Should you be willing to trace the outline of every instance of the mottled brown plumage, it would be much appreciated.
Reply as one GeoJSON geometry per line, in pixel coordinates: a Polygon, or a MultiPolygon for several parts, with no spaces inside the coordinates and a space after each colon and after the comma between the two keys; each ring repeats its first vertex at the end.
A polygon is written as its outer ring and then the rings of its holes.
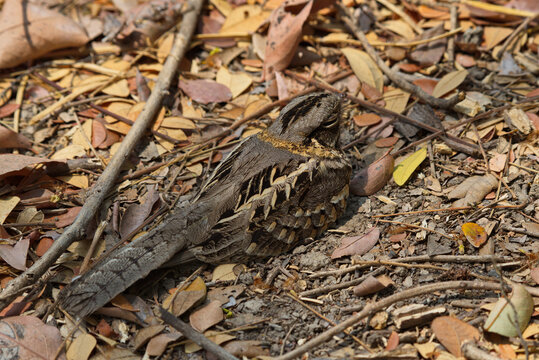
{"type": "Polygon", "coordinates": [[[299,240],[320,235],[345,211],[351,167],[337,147],[341,114],[341,99],[334,94],[318,93],[296,98],[282,110],[280,115],[268,129],[243,141],[216,169],[193,200],[179,203],[163,222],[154,229],[106,257],[90,270],[67,286],[61,293],[59,305],[73,315],[84,316],[94,312],[132,284],[171,259],[176,253],[212,264],[238,262],[280,254],[293,248],[299,240]]]}

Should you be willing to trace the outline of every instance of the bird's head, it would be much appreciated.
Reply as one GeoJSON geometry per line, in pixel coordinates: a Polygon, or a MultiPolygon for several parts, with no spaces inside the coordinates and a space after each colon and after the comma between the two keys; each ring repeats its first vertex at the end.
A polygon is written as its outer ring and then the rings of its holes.
{"type": "Polygon", "coordinates": [[[283,108],[279,116],[267,130],[270,135],[280,140],[299,144],[308,145],[314,140],[324,146],[335,148],[340,134],[341,110],[341,105],[342,101],[340,96],[329,93],[314,93],[293,99],[288,105],[283,108]]]}

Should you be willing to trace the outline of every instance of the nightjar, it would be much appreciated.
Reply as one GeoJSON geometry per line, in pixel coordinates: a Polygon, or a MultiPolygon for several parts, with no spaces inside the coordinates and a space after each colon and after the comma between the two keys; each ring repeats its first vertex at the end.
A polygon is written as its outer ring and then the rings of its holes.
{"type": "Polygon", "coordinates": [[[102,259],[90,270],[74,280],[61,291],[59,299],[60,306],[73,315],[82,317],[92,313],[138,280],[168,261],[177,253],[186,258],[192,257],[210,264],[246,261],[280,254],[293,248],[299,240],[320,235],[345,211],[351,166],[337,145],[340,131],[341,113],[341,97],[327,93],[316,93],[296,98],[283,108],[278,118],[264,131],[245,139],[217,167],[193,199],[178,203],[158,226],[102,259]]]}

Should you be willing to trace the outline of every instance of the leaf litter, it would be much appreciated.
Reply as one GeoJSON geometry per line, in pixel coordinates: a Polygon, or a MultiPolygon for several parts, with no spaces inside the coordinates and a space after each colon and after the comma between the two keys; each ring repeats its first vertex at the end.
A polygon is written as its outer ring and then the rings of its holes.
{"type": "MultiPolygon", "coordinates": [[[[301,244],[293,252],[258,263],[232,264],[204,269],[176,268],[132,288],[137,295],[117,298],[82,325],[88,332],[69,335],[72,324],[56,311],[53,341],[67,340],[58,358],[139,357],[202,351],[170,327],[159,322],[150,303],[163,305],[236,356],[259,357],[285,354],[325,331],[331,322],[343,322],[352,310],[416,287],[453,280],[499,283],[498,270],[517,295],[510,296],[525,340],[536,340],[539,335],[533,304],[537,286],[538,160],[537,53],[539,38],[533,17],[537,9],[531,1],[425,5],[418,2],[346,4],[360,19],[367,39],[398,76],[440,99],[459,101],[452,111],[441,107],[384,78],[388,75],[344,26],[335,3],[306,1],[233,2],[214,0],[202,11],[201,28],[150,134],[126,162],[117,187],[101,210],[108,223],[92,254],[88,251],[98,223],[89,224],[84,241],[67,248],[46,281],[7,307],[5,322],[39,330],[58,289],[77,274],[84,260],[91,263],[134,232],[145,231],[165,207],[155,206],[158,192],[167,204],[197,190],[210,170],[245,136],[261,131],[277,116],[276,107],[257,112],[310,86],[287,72],[330,83],[333,76],[351,72],[333,84],[353,95],[395,112],[388,114],[346,103],[341,142],[355,169],[351,197],[346,215],[323,238],[301,244]],[[406,131],[395,113],[404,114],[444,132],[443,136],[420,142],[435,131],[425,127],[406,131]],[[429,110],[436,122],[410,110],[418,100],[429,110]],[[32,317],[17,316],[31,310],[32,317]]],[[[2,225],[2,287],[41,256],[75,220],[96,181],[141,112],[174,39],[173,27],[187,7],[187,2],[153,1],[134,6],[126,1],[83,3],[77,11],[50,3],[29,6],[29,43],[16,36],[25,29],[15,1],[3,2],[0,31],[5,36],[0,58],[0,139],[0,217],[2,225]],[[38,30],[44,23],[51,31],[38,30]]],[[[399,353],[415,358],[462,356],[467,339],[478,350],[514,359],[525,350],[518,333],[499,329],[515,329],[512,308],[500,291],[465,293],[456,289],[418,296],[408,301],[426,304],[410,313],[379,312],[352,332],[361,342],[344,333],[308,350],[315,356],[367,358],[372,350],[389,357],[399,353]],[[503,333],[514,345],[492,343],[486,331],[503,333]],[[499,299],[498,309],[482,310],[482,298],[493,304],[499,299]],[[417,332],[398,325],[411,321],[417,332]],[[447,310],[459,318],[445,316],[447,310]]],[[[18,342],[13,348],[35,351],[38,342],[18,342]]]]}

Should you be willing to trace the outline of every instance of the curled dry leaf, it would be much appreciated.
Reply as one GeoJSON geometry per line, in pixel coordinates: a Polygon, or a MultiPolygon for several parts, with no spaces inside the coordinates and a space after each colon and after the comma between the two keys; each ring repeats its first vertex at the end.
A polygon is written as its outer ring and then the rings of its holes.
{"type": "Polygon", "coordinates": [[[452,206],[458,207],[467,206],[471,204],[476,204],[482,201],[485,196],[497,186],[498,180],[495,175],[490,174],[482,176],[474,176],[467,179],[453,189],[448,195],[448,199],[461,199],[454,202],[452,206]]]}
{"type": "Polygon", "coordinates": [[[57,12],[32,3],[15,0],[7,0],[4,4],[0,18],[0,36],[2,40],[0,44],[0,68],[9,68],[39,57],[53,50],[69,47],[76,47],[84,45],[89,39],[81,27],[69,18],[57,12]]]}
{"type": "Polygon", "coordinates": [[[372,294],[384,289],[389,286],[394,284],[390,277],[386,275],[381,275],[377,277],[370,276],[366,278],[363,282],[358,285],[354,287],[353,291],[356,296],[364,296],[372,294]]]}
{"type": "Polygon", "coordinates": [[[331,256],[332,259],[334,259],[349,255],[362,255],[368,252],[377,242],[379,238],[380,234],[380,230],[376,227],[370,230],[369,232],[362,236],[346,237],[341,240],[341,245],[335,250],[331,256]]]}
{"type": "Polygon", "coordinates": [[[532,130],[532,123],[530,119],[526,113],[522,109],[514,108],[508,111],[504,111],[504,118],[506,123],[515,128],[524,135],[530,134],[532,130]]]}
{"type": "Polygon", "coordinates": [[[390,155],[388,150],[388,152],[371,164],[366,168],[360,170],[352,179],[350,183],[350,190],[354,195],[363,196],[368,196],[375,193],[386,185],[392,175],[394,166],[394,158],[390,155]]]}
{"type": "Polygon", "coordinates": [[[436,337],[448,351],[455,356],[459,357],[462,356],[461,349],[462,344],[466,341],[472,341],[479,340],[481,336],[479,331],[474,327],[456,318],[449,316],[441,316],[434,319],[431,325],[432,330],[436,337]]]}

